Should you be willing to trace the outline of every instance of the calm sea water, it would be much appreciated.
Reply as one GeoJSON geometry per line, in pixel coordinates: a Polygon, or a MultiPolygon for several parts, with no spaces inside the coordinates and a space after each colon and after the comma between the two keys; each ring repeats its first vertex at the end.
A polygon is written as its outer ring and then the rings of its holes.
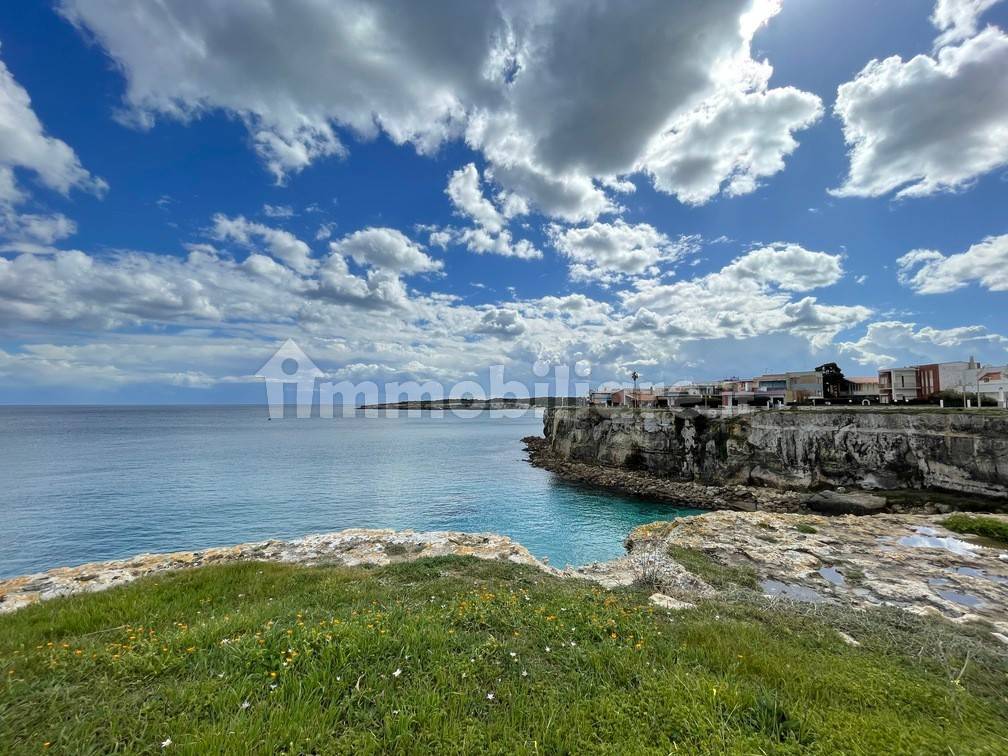
{"type": "Polygon", "coordinates": [[[441,529],[505,533],[555,565],[580,564],[621,555],[623,537],[635,525],[691,511],[568,485],[525,462],[520,438],[541,431],[541,420],[530,415],[519,419],[434,417],[295,419],[267,421],[264,407],[0,407],[0,577],[134,554],[205,547],[358,527],[441,529]]]}

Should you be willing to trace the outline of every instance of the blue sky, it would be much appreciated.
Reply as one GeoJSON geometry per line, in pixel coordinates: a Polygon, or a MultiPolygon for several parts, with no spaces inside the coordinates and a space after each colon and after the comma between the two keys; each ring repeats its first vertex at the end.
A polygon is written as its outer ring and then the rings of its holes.
{"type": "Polygon", "coordinates": [[[211,13],[179,0],[156,7],[94,0],[7,4],[0,7],[0,249],[0,402],[205,402],[262,400],[254,373],[284,339],[293,337],[334,380],[485,380],[491,364],[526,382],[534,362],[591,364],[593,382],[624,378],[633,369],[655,383],[755,374],[838,361],[848,374],[871,374],[881,365],[968,357],[999,365],[1008,362],[1008,75],[1008,4],[989,0],[805,1],[717,0],[700,9],[693,3],[441,3],[396,10],[384,2],[215,3],[211,13]]]}

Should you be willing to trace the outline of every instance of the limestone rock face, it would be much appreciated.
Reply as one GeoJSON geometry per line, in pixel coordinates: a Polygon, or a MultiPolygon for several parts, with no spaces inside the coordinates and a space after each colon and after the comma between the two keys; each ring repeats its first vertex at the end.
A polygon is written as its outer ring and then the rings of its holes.
{"type": "Polygon", "coordinates": [[[588,407],[550,407],[544,415],[544,431],[549,451],[562,459],[647,472],[674,479],[713,484],[752,484],[804,490],[822,486],[851,486],[866,489],[936,489],[993,497],[1008,497],[1008,413],[870,409],[772,410],[727,418],[709,417],[691,409],[682,411],[588,407]]]}

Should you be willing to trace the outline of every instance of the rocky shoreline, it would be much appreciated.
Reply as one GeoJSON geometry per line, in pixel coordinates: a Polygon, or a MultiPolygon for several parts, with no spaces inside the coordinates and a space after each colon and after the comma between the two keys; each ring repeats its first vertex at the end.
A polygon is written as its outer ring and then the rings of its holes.
{"type": "MultiPolygon", "coordinates": [[[[684,566],[683,555],[709,560],[715,571],[728,567],[734,576],[744,575],[748,589],[772,597],[815,604],[843,605],[859,610],[882,606],[895,607],[916,614],[942,616],[954,622],[987,622],[1000,641],[1008,644],[1008,548],[980,538],[953,533],[942,527],[943,516],[883,514],[871,517],[728,512],[724,511],[638,526],[626,539],[627,557],[580,568],[574,572],[610,587],[645,581],[661,594],[677,602],[693,602],[725,591],[684,566]]],[[[1008,516],[996,516],[1008,523],[1008,516]]]]}
{"type": "Polygon", "coordinates": [[[796,513],[833,515],[920,514],[942,514],[958,510],[985,511],[1004,508],[1004,503],[965,494],[955,497],[938,492],[920,491],[893,491],[871,492],[843,488],[807,491],[738,484],[714,485],[665,477],[646,471],[570,460],[554,452],[545,437],[529,436],[522,439],[530,464],[549,471],[566,481],[676,505],[707,510],[729,510],[749,512],[796,513]]]}
{"type": "Polygon", "coordinates": [[[143,554],[127,559],[57,568],[41,573],[0,580],[0,614],[10,612],[33,603],[57,597],[104,590],[129,583],[140,578],[168,571],[244,561],[270,561],[308,565],[378,566],[425,557],[453,555],[502,560],[545,568],[526,548],[506,537],[494,534],[475,534],[447,531],[418,532],[355,528],[331,533],[311,535],[289,541],[272,540],[199,550],[157,554],[143,554]]]}
{"type": "Polygon", "coordinates": [[[714,486],[688,481],[672,480],[646,471],[604,466],[568,460],[551,451],[545,437],[529,436],[522,439],[531,465],[548,470],[566,481],[605,489],[616,492],[693,508],[716,510],[725,509],[743,511],[792,512],[809,511],[802,506],[802,495],[796,492],[740,485],[714,486]]]}
{"type": "Polygon", "coordinates": [[[527,549],[504,535],[353,529],[284,541],[274,540],[193,551],[140,555],[133,558],[57,569],[0,581],[0,615],[51,598],[105,590],[168,571],[245,561],[269,561],[307,565],[376,566],[434,556],[456,555],[528,565],[554,576],[593,581],[607,588],[634,584],[654,591],[652,602],[662,608],[680,611],[707,599],[798,602],[861,609],[892,607],[921,615],[938,615],[954,622],[983,623],[998,640],[1008,645],[1008,551],[1003,546],[944,530],[939,515],[824,516],[809,514],[719,511],[642,525],[626,538],[627,555],[610,561],[559,570],[535,558],[527,549]],[[732,582],[716,581],[695,563],[699,557],[715,572],[728,569],[732,582]]]}

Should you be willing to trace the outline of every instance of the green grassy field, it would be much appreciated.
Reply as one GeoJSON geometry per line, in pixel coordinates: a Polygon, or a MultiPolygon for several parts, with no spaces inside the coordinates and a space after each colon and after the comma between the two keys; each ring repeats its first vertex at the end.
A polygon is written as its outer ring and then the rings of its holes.
{"type": "Polygon", "coordinates": [[[798,610],[759,601],[713,602],[675,615],[651,608],[643,590],[610,591],[507,564],[445,557],[368,570],[243,564],[172,573],[103,593],[48,602],[0,618],[0,753],[182,752],[187,753],[549,752],[758,753],[1008,753],[1008,666],[1002,651],[976,634],[894,612],[860,613],[843,626],[863,643],[857,648],[840,640],[832,610],[798,610]]]}

